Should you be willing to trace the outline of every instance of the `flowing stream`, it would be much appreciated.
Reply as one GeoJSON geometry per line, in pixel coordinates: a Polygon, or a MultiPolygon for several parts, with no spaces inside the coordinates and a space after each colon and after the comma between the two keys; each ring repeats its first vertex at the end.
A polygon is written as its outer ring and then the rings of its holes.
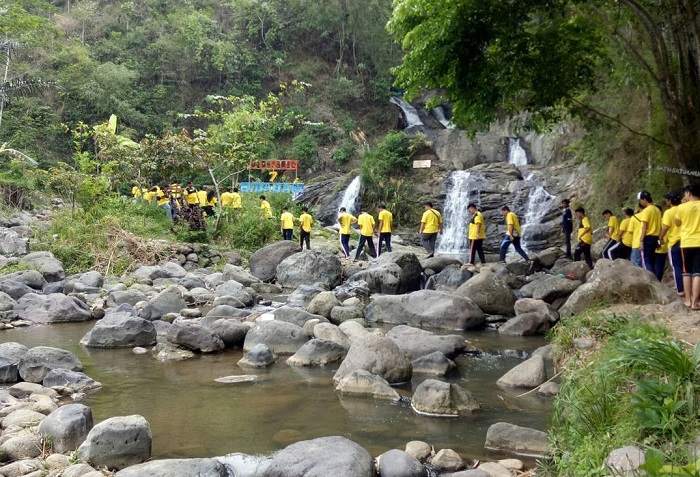
{"type": "Polygon", "coordinates": [[[543,235],[542,226],[542,222],[545,217],[555,206],[556,198],[547,191],[544,186],[533,173],[529,173],[525,178],[526,187],[529,189],[528,198],[525,207],[522,230],[523,234],[523,248],[527,251],[532,251],[541,250],[547,246],[547,238],[543,235]]]}
{"type": "Polygon", "coordinates": [[[423,127],[425,125],[420,118],[417,109],[409,103],[401,98],[392,96],[390,102],[396,105],[401,111],[405,121],[406,125],[404,129],[405,132],[412,132],[423,127]]]}
{"type": "Polygon", "coordinates": [[[361,179],[358,174],[350,183],[345,190],[340,201],[339,207],[345,207],[350,214],[356,215],[360,210],[360,201],[361,179]]]}
{"type": "Polygon", "coordinates": [[[509,149],[508,162],[518,167],[527,165],[528,161],[527,154],[521,143],[521,139],[518,137],[513,138],[509,138],[509,149]]]}

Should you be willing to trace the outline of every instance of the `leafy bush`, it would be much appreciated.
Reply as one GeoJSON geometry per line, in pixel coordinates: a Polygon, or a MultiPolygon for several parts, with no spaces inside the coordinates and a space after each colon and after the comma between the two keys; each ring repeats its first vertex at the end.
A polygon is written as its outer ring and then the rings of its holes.
{"type": "Polygon", "coordinates": [[[311,168],[316,165],[318,154],[318,142],[315,136],[307,131],[303,131],[295,137],[292,142],[292,150],[294,157],[298,159],[303,167],[307,168],[311,168]]]}
{"type": "Polygon", "coordinates": [[[339,166],[345,165],[354,157],[355,153],[355,147],[350,143],[344,143],[334,151],[333,156],[334,162],[339,166]]]}

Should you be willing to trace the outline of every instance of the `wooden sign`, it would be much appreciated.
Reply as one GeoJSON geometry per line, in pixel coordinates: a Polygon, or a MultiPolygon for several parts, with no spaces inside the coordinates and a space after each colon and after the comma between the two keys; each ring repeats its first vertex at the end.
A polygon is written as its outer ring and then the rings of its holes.
{"type": "Polygon", "coordinates": [[[431,168],[431,160],[414,160],[413,163],[413,168],[431,168]]]}

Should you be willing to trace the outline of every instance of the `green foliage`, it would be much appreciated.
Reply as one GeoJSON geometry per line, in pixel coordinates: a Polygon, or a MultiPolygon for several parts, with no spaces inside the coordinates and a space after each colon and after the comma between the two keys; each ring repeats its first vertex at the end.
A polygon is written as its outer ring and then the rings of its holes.
{"type": "Polygon", "coordinates": [[[294,137],[292,144],[292,153],[295,158],[299,160],[301,165],[305,168],[313,168],[316,164],[318,157],[318,142],[316,137],[312,134],[306,131],[304,131],[294,137]]]}
{"type": "Polygon", "coordinates": [[[338,147],[333,153],[333,159],[337,166],[342,166],[346,164],[353,159],[356,153],[356,148],[353,144],[349,142],[345,142],[338,147]]]}

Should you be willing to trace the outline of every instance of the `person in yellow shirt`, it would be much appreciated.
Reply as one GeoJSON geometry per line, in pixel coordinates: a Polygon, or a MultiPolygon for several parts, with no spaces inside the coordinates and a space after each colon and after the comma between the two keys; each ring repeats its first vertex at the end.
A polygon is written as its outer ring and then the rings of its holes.
{"type": "Polygon", "coordinates": [[[188,181],[187,186],[184,191],[184,195],[186,199],[187,205],[190,207],[195,207],[199,205],[198,190],[194,186],[192,181],[188,181]]]}
{"type": "Polygon", "coordinates": [[[221,194],[221,204],[222,208],[226,209],[232,207],[233,199],[233,193],[227,190],[221,194]]]}
{"type": "Polygon", "coordinates": [[[260,204],[260,209],[264,218],[272,218],[273,216],[272,210],[270,205],[268,201],[266,199],[264,195],[259,196],[260,204]]]}
{"type": "Polygon", "coordinates": [[[529,261],[529,257],[521,247],[521,228],[519,220],[516,214],[511,211],[508,206],[503,206],[501,211],[505,218],[507,231],[500,245],[499,254],[499,258],[502,263],[505,263],[507,251],[512,243],[516,251],[521,257],[527,261],[529,261]]]}
{"type": "Polygon", "coordinates": [[[631,250],[630,261],[636,266],[640,268],[644,268],[641,256],[640,244],[641,242],[641,219],[640,221],[641,206],[638,206],[637,213],[634,214],[630,220],[629,229],[632,235],[631,250]]]}
{"type": "Polygon", "coordinates": [[[241,196],[237,187],[234,187],[231,194],[231,207],[234,209],[241,209],[242,207],[242,200],[241,196]]]}
{"type": "Polygon", "coordinates": [[[632,231],[630,225],[631,219],[635,212],[630,208],[624,209],[625,218],[620,223],[616,240],[617,244],[609,250],[609,252],[614,258],[629,259],[630,255],[632,240],[632,231]]]}
{"type": "Polygon", "coordinates": [[[164,187],[156,192],[156,202],[157,206],[165,210],[168,219],[172,220],[172,209],[170,203],[170,190],[168,186],[164,186],[164,187]]]}
{"type": "Polygon", "coordinates": [[[368,254],[373,258],[377,256],[373,240],[375,225],[375,221],[373,217],[364,210],[362,210],[360,215],[358,216],[357,221],[360,228],[360,237],[355,257],[355,261],[359,259],[360,255],[366,244],[368,247],[368,254]]]}
{"type": "Polygon", "coordinates": [[[385,204],[379,205],[378,224],[379,234],[377,250],[378,255],[381,255],[382,244],[385,243],[387,252],[392,252],[391,243],[391,238],[393,222],[393,214],[387,210],[385,204]]]}
{"type": "Polygon", "coordinates": [[[591,254],[591,247],[593,243],[592,229],[589,218],[586,216],[584,208],[580,207],[575,210],[576,217],[579,221],[578,236],[578,241],[579,243],[574,253],[574,261],[580,261],[582,254],[584,257],[586,262],[590,268],[593,268],[593,264],[591,254]]]}
{"type": "Polygon", "coordinates": [[[424,205],[425,210],[422,216],[419,231],[419,236],[421,234],[422,244],[428,253],[427,259],[434,257],[436,239],[438,234],[442,235],[443,231],[443,221],[441,213],[433,208],[432,202],[426,202],[424,205]]]}
{"type": "Polygon", "coordinates": [[[662,220],[662,226],[659,238],[660,243],[664,243],[668,249],[668,259],[673,273],[676,290],[679,294],[683,294],[683,267],[681,250],[680,245],[680,227],[675,224],[676,211],[681,202],[680,194],[675,191],[670,191],[664,196],[668,209],[663,213],[662,220]]]}
{"type": "Polygon", "coordinates": [[[152,204],[153,201],[157,196],[160,189],[156,186],[154,186],[145,193],[144,192],[143,197],[146,203],[151,204],[152,204]]]}
{"type": "Polygon", "coordinates": [[[340,227],[339,230],[339,236],[342,250],[346,259],[350,258],[350,253],[349,242],[351,234],[351,225],[357,222],[357,218],[350,214],[345,207],[341,207],[339,210],[338,222],[340,227]]]}
{"type": "Polygon", "coordinates": [[[285,206],[281,215],[281,229],[283,240],[291,241],[293,237],[294,217],[289,211],[288,207],[285,206]]]}
{"type": "Polygon", "coordinates": [[[482,213],[478,210],[476,205],[472,203],[468,205],[467,209],[472,216],[468,229],[468,234],[470,253],[470,259],[469,263],[474,265],[475,263],[477,253],[482,264],[486,263],[483,248],[483,242],[485,238],[485,225],[482,213]]]}
{"type": "Polygon", "coordinates": [[[308,212],[308,207],[302,207],[302,213],[298,220],[300,224],[300,245],[303,251],[304,243],[306,244],[306,249],[310,251],[310,239],[312,227],[313,218],[308,212]]]}
{"type": "Polygon", "coordinates": [[[653,203],[652,197],[650,193],[646,191],[641,191],[638,195],[639,204],[643,209],[639,216],[641,223],[640,245],[639,246],[643,267],[655,274],[655,251],[658,245],[659,236],[661,229],[662,213],[653,203]]]}
{"type": "Polygon", "coordinates": [[[686,306],[695,310],[700,309],[700,184],[689,184],[684,189],[684,202],[679,205],[676,210],[675,221],[676,225],[680,227],[680,245],[683,258],[683,284],[686,306]]]}
{"type": "Polygon", "coordinates": [[[141,199],[143,194],[142,189],[139,185],[134,185],[131,190],[132,197],[135,199],[141,199]]]}
{"type": "Polygon", "coordinates": [[[603,258],[611,260],[617,258],[612,251],[616,249],[618,244],[617,240],[616,240],[619,234],[619,227],[620,227],[618,218],[609,210],[604,210],[602,214],[607,223],[607,227],[606,234],[608,238],[608,241],[605,246],[602,253],[603,258]]]}
{"type": "Polygon", "coordinates": [[[210,189],[206,189],[198,192],[198,198],[200,206],[208,217],[215,217],[216,215],[215,207],[218,201],[217,197],[216,192],[210,189]]]}

